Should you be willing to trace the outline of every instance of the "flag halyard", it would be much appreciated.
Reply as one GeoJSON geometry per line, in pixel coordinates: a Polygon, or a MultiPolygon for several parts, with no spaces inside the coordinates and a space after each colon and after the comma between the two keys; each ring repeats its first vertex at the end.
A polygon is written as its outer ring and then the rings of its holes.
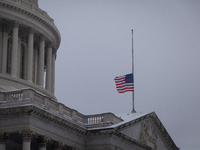
{"type": "Polygon", "coordinates": [[[124,93],[129,91],[133,92],[134,90],[134,84],[133,77],[133,73],[125,75],[122,76],[118,76],[114,78],[116,79],[114,79],[116,84],[117,91],[120,93],[124,93]]]}

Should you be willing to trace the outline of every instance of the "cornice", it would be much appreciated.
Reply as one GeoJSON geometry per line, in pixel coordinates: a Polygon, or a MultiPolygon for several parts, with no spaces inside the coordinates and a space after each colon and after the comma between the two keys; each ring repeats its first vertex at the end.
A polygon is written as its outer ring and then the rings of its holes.
{"type": "Polygon", "coordinates": [[[141,117],[138,117],[138,118],[125,123],[114,128],[116,130],[120,130],[124,128],[128,127],[136,123],[141,121],[142,120],[147,119],[145,118],[149,118],[155,113],[153,112],[151,113],[150,113],[141,117]]]}
{"type": "Polygon", "coordinates": [[[46,122],[51,122],[51,124],[53,124],[64,130],[67,130],[71,132],[79,135],[84,137],[86,135],[87,131],[83,126],[77,125],[79,124],[75,121],[68,119],[65,118],[61,116],[57,115],[54,114],[47,110],[41,109],[31,104],[25,104],[27,105],[23,106],[3,108],[0,109],[0,116],[5,117],[6,117],[6,115],[14,116],[19,115],[26,115],[30,116],[35,117],[46,122]]]}
{"type": "Polygon", "coordinates": [[[72,132],[81,136],[84,136],[85,135],[87,130],[82,126],[81,126],[76,122],[78,121],[70,120],[71,119],[67,120],[67,119],[63,117],[58,115],[52,114],[51,113],[41,109],[34,107],[30,113],[31,116],[34,116],[46,121],[46,122],[50,122],[60,127],[61,128],[69,130],[72,132]]]}
{"type": "Polygon", "coordinates": [[[87,133],[87,137],[95,138],[96,137],[98,138],[100,136],[108,137],[117,139],[124,142],[125,143],[129,144],[130,145],[135,146],[139,148],[142,148],[144,150],[155,150],[150,147],[144,144],[143,143],[136,140],[116,130],[110,129],[108,130],[103,130],[99,131],[101,130],[89,131],[87,133]]]}
{"type": "Polygon", "coordinates": [[[127,136],[124,134],[118,131],[112,131],[110,134],[110,136],[116,138],[120,140],[122,140],[127,143],[138,147],[141,148],[143,148],[143,150],[154,150],[154,149],[136,140],[127,136]]]}
{"type": "MultiPolygon", "coordinates": [[[[56,40],[54,44],[55,44],[55,49],[58,49],[59,46],[61,41],[61,37],[59,32],[57,28],[54,23],[53,19],[48,16],[46,12],[41,10],[40,8],[36,7],[34,10],[30,8],[26,7],[24,7],[18,3],[10,1],[6,1],[0,0],[0,7],[6,8],[8,10],[17,11],[17,12],[27,16],[28,17],[33,20],[38,22],[42,24],[46,27],[53,33],[56,38],[55,40],[56,40]]],[[[0,16],[0,17],[4,17],[2,16],[0,16]]]]}

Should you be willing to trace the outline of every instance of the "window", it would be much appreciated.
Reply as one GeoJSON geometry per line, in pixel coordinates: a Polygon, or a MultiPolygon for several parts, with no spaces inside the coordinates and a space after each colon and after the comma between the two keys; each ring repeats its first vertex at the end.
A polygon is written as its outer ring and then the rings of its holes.
{"type": "Polygon", "coordinates": [[[20,78],[24,79],[24,75],[25,63],[25,48],[24,44],[21,44],[20,55],[20,78]]]}
{"type": "Polygon", "coordinates": [[[10,74],[11,72],[11,65],[12,51],[12,38],[8,38],[7,49],[7,65],[6,72],[10,74]]]}

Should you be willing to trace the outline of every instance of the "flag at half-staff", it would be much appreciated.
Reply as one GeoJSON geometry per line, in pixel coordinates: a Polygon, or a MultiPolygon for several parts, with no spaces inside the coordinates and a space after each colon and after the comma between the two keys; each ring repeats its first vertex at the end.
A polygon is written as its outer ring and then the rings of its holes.
{"type": "Polygon", "coordinates": [[[133,41],[133,29],[131,30],[132,32],[132,72],[133,73],[129,74],[126,75],[115,77],[114,81],[115,80],[117,91],[120,93],[124,93],[129,91],[132,92],[132,111],[130,112],[134,113],[136,112],[134,106],[134,56],[133,41]]]}
{"type": "Polygon", "coordinates": [[[114,77],[116,78],[114,79],[116,84],[117,91],[120,93],[124,93],[129,91],[133,92],[134,90],[134,86],[133,73],[125,75],[121,76],[114,77]]]}

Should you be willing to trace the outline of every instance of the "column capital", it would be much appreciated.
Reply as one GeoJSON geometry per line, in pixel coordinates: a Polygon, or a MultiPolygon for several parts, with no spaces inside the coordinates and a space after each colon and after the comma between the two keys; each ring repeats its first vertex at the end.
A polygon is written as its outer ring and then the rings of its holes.
{"type": "Polygon", "coordinates": [[[29,28],[29,31],[28,29],[29,34],[34,34],[34,30],[35,32],[34,28],[29,28]]]}
{"type": "Polygon", "coordinates": [[[58,150],[62,149],[65,145],[64,143],[60,142],[56,142],[58,141],[54,142],[52,146],[54,149],[54,150],[58,150]]]}
{"type": "Polygon", "coordinates": [[[0,143],[5,143],[5,142],[8,138],[8,134],[6,133],[0,133],[0,143]]]}
{"type": "Polygon", "coordinates": [[[50,138],[46,136],[40,136],[37,138],[37,142],[40,148],[41,147],[46,147],[48,142],[50,141],[50,138]]]}
{"type": "Polygon", "coordinates": [[[12,30],[11,25],[6,23],[3,23],[3,32],[5,32],[10,33],[12,30]]]}
{"type": "Polygon", "coordinates": [[[30,142],[32,137],[35,135],[35,132],[32,131],[28,129],[29,130],[20,131],[20,134],[22,138],[23,142],[30,142]]]}
{"type": "Polygon", "coordinates": [[[54,49],[52,51],[52,55],[56,55],[57,51],[58,50],[54,49]]]}
{"type": "Polygon", "coordinates": [[[42,34],[40,37],[40,41],[45,41],[45,36],[42,34]]]}
{"type": "Polygon", "coordinates": [[[15,28],[19,28],[19,23],[20,22],[16,21],[15,20],[13,28],[14,27],[15,28]]]}
{"type": "Polygon", "coordinates": [[[47,48],[52,48],[53,46],[52,42],[48,42],[47,44],[48,44],[47,48]]]}
{"type": "Polygon", "coordinates": [[[27,28],[23,27],[20,27],[19,30],[19,35],[18,33],[19,38],[21,38],[23,42],[27,42],[27,37],[28,33],[27,28]]]}

